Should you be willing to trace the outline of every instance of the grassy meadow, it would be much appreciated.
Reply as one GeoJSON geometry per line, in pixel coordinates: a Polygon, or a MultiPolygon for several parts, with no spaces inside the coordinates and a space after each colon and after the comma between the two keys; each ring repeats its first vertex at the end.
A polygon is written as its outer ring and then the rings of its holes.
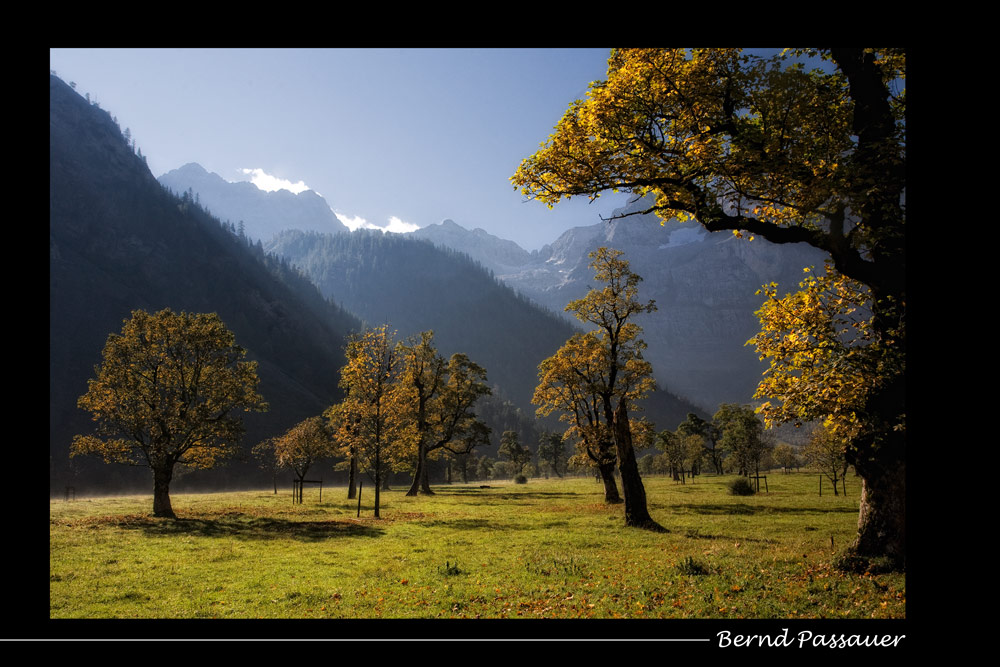
{"type": "Polygon", "coordinates": [[[306,489],[304,504],[292,505],[291,490],[171,495],[178,521],[151,517],[152,495],[50,501],[50,618],[305,619],[348,618],[905,618],[905,574],[846,574],[831,567],[838,552],[849,544],[856,530],[860,480],[848,478],[847,496],[834,496],[827,483],[820,497],[816,473],[769,474],[767,493],[747,497],[729,496],[726,484],[732,477],[702,476],[684,485],[665,477],[644,477],[651,515],[670,532],[656,533],[623,527],[623,507],[603,504],[602,485],[592,478],[532,479],[526,484],[496,482],[434,486],[436,496],[408,498],[402,488],[382,493],[382,519],[372,519],[372,489],[365,485],[360,519],[344,488],[336,488],[306,489]]]}

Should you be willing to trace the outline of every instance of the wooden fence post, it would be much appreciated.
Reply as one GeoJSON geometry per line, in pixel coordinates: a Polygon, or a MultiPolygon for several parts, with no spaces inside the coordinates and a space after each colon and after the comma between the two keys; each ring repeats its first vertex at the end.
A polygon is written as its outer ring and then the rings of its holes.
{"type": "Polygon", "coordinates": [[[360,518],[361,500],[363,484],[363,479],[359,479],[358,498],[357,518],[360,518]]]}

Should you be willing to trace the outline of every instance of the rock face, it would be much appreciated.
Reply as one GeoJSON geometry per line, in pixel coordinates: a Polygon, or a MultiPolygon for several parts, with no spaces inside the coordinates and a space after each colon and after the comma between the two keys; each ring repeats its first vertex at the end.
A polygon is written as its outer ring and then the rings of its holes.
{"type": "MultiPolygon", "coordinates": [[[[530,259],[519,267],[493,269],[497,277],[540,304],[571,319],[564,311],[567,302],[583,297],[594,283],[587,254],[602,246],[623,250],[632,270],[642,276],[640,299],[655,299],[658,311],[635,320],[643,327],[648,348],[644,356],[652,362],[657,381],[712,415],[721,402],[750,402],[765,365],[758,360],[754,349],[744,345],[760,328],[754,312],[762,305],[762,297],[754,293],[765,283],[777,282],[782,290],[793,291],[801,280],[803,266],[822,266],[825,254],[804,244],[776,245],[759,238],[752,241],[724,233],[709,233],[696,223],[671,221],[663,225],[654,215],[632,215],[604,223],[570,229],[551,244],[529,255],[530,259]]],[[[633,209],[620,209],[619,214],[641,209],[637,203],[633,209]]],[[[456,243],[449,247],[473,254],[456,243]]]]}
{"type": "Polygon", "coordinates": [[[325,233],[345,232],[349,230],[335,215],[323,197],[311,190],[295,194],[287,190],[268,192],[261,190],[249,182],[228,182],[218,175],[207,171],[196,163],[190,163],[160,176],[159,182],[179,195],[190,189],[199,196],[200,204],[221,220],[237,224],[243,220],[246,235],[253,240],[267,241],[284,229],[295,229],[325,233]]]}
{"type": "Polygon", "coordinates": [[[413,238],[426,239],[437,245],[460,250],[496,274],[512,272],[531,262],[536,257],[512,241],[501,239],[488,233],[484,230],[477,228],[470,231],[460,226],[449,218],[436,225],[432,225],[416,230],[410,234],[413,238]]]}

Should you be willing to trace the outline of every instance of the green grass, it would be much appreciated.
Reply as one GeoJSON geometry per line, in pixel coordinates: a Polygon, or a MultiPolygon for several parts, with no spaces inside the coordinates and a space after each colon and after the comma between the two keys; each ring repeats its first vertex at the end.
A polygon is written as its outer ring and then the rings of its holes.
{"type": "Polygon", "coordinates": [[[623,506],[605,506],[601,485],[592,479],[530,480],[528,484],[501,483],[437,486],[433,497],[407,498],[402,489],[382,493],[382,519],[371,518],[371,492],[366,487],[360,520],[344,488],[324,488],[322,505],[315,490],[306,489],[305,504],[293,506],[289,491],[172,495],[177,521],[151,517],[151,495],[50,502],[50,617],[57,618],[905,618],[905,574],[845,574],[831,567],[839,551],[849,544],[856,530],[859,482],[848,480],[848,496],[818,495],[815,474],[768,475],[770,493],[747,497],[728,496],[727,477],[703,476],[683,486],[665,477],[644,478],[651,515],[670,532],[658,533],[623,527],[623,506]]]}

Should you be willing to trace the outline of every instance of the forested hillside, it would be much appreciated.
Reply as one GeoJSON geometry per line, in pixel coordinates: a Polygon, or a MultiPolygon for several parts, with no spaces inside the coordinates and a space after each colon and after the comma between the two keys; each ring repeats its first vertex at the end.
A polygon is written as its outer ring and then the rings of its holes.
{"type": "MultiPolygon", "coordinates": [[[[116,488],[133,483],[148,489],[148,470],[105,465],[96,459],[68,459],[70,438],[93,428],[88,415],[76,407],[77,398],[85,392],[109,333],[117,333],[133,309],[217,312],[260,368],[261,391],[271,410],[247,417],[246,449],[257,439],[283,431],[303,418],[319,413],[339,396],[337,371],[343,362],[343,337],[361,324],[352,315],[325,299],[307,279],[279,260],[265,256],[260,245],[251,245],[187,198],[171,195],[154,178],[143,160],[127,142],[111,115],[85,100],[54,75],[50,80],[50,472],[53,490],[72,483],[81,491],[114,481],[116,488]]],[[[189,476],[210,483],[243,483],[254,476],[252,464],[238,464],[189,476]]]]}
{"type": "Polygon", "coordinates": [[[403,338],[430,329],[435,330],[435,341],[440,351],[447,355],[461,351],[488,370],[490,384],[498,384],[520,405],[527,405],[537,377],[537,364],[572,335],[574,327],[540,308],[497,281],[465,255],[401,236],[361,230],[349,235],[323,235],[289,230],[276,237],[266,250],[280,254],[302,269],[327,297],[335,299],[371,325],[387,323],[403,338]]]}
{"type": "MultiPolygon", "coordinates": [[[[265,249],[280,254],[307,273],[326,296],[336,300],[371,325],[388,323],[402,338],[429,329],[435,330],[435,341],[442,354],[462,352],[487,369],[490,384],[499,386],[503,394],[529,415],[535,412],[530,400],[538,381],[538,364],[557,350],[578,329],[551,311],[547,311],[498,280],[467,255],[406,236],[359,230],[351,234],[327,235],[289,230],[277,236],[265,249]]],[[[661,390],[644,402],[649,418],[664,428],[673,428],[696,408],[661,390]]]]}

